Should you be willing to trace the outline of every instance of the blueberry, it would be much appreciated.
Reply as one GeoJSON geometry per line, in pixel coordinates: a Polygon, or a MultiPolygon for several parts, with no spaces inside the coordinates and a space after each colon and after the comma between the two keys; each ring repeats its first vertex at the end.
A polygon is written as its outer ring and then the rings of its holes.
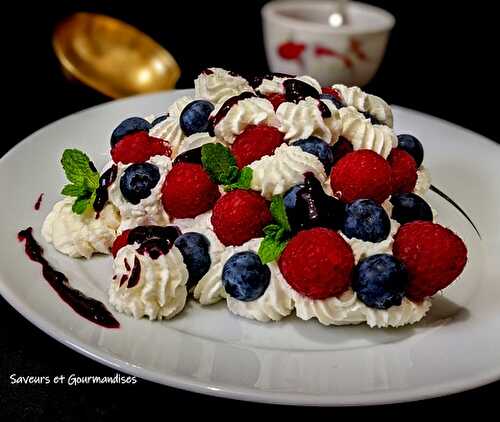
{"type": "Polygon", "coordinates": [[[211,265],[211,260],[209,252],[210,246],[209,240],[202,234],[194,232],[189,232],[182,235],[175,240],[175,246],[180,250],[189,273],[187,285],[188,290],[196,284],[208,271],[211,265]]]}
{"type": "Polygon", "coordinates": [[[337,199],[326,194],[323,189],[320,182],[311,174],[307,174],[304,183],[296,185],[287,191],[284,196],[284,203],[289,223],[293,232],[297,232],[301,230],[316,227],[326,227],[336,230],[340,228],[342,224],[344,215],[344,205],[337,199]]]}
{"type": "Polygon", "coordinates": [[[424,151],[423,147],[421,143],[417,138],[412,135],[406,134],[402,134],[397,136],[398,140],[398,148],[402,149],[409,153],[416,161],[417,168],[420,167],[424,157],[424,151]]]}
{"type": "Polygon", "coordinates": [[[391,255],[385,254],[375,254],[359,262],[354,271],[352,285],[352,289],[357,293],[357,297],[366,305],[372,308],[381,309],[387,309],[392,306],[400,305],[409,282],[408,272],[403,264],[391,255]]]}
{"type": "Polygon", "coordinates": [[[263,295],[269,285],[271,273],[269,267],[263,264],[258,255],[250,251],[233,254],[226,262],[223,268],[222,277],[222,281],[225,291],[232,297],[238,300],[247,302],[256,300],[263,295]]]}
{"type": "Polygon", "coordinates": [[[151,127],[153,127],[162,122],[168,118],[168,114],[167,114],[156,117],[151,123],[151,127]]]}
{"type": "Polygon", "coordinates": [[[137,132],[142,131],[149,131],[152,127],[150,123],[144,119],[137,117],[132,117],[123,121],[116,127],[112,133],[110,143],[113,148],[121,139],[127,135],[137,132]]]}
{"type": "Polygon", "coordinates": [[[180,117],[180,126],[186,136],[201,132],[206,132],[208,129],[209,121],[209,117],[214,108],[213,104],[205,100],[196,100],[186,105],[182,111],[180,117]]]}
{"type": "Polygon", "coordinates": [[[319,98],[321,99],[330,100],[335,106],[338,110],[339,109],[347,106],[339,99],[339,98],[334,95],[326,93],[322,93],[324,94],[320,94],[319,98]]]}
{"type": "Polygon", "coordinates": [[[345,216],[343,224],[342,231],[348,238],[356,238],[364,241],[375,242],[380,242],[388,237],[390,230],[390,220],[385,210],[377,203],[370,199],[359,199],[346,206],[345,216]]]}
{"type": "Polygon", "coordinates": [[[140,200],[147,197],[151,194],[151,190],[155,187],[160,179],[160,173],[158,167],[149,163],[139,163],[130,165],[125,171],[121,177],[120,182],[120,190],[127,201],[133,204],[138,204],[140,200]]]}
{"type": "Polygon", "coordinates": [[[329,174],[333,163],[333,153],[329,145],[324,141],[316,137],[312,136],[306,139],[301,139],[292,145],[300,147],[304,151],[311,154],[316,156],[320,160],[324,167],[327,174],[329,174]]]}
{"type": "Polygon", "coordinates": [[[396,194],[392,195],[390,201],[393,206],[391,217],[395,220],[402,224],[418,220],[431,221],[433,220],[433,214],[431,208],[423,198],[413,193],[403,193],[401,194],[396,194]]]}

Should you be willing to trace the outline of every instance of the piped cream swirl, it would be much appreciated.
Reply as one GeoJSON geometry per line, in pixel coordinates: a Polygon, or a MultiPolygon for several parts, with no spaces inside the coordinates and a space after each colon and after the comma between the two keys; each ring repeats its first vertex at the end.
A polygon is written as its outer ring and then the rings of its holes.
{"type": "Polygon", "coordinates": [[[397,137],[392,129],[385,125],[374,125],[358,111],[352,106],[344,107],[339,110],[342,121],[342,136],[352,143],[354,150],[368,149],[378,153],[386,159],[393,148],[397,146],[397,137]]]}
{"type": "Polygon", "coordinates": [[[379,122],[392,128],[393,126],[393,115],[392,110],[385,100],[379,97],[371,94],[366,93],[356,86],[349,87],[341,84],[336,84],[332,87],[338,91],[339,91],[344,102],[348,106],[354,106],[359,111],[368,113],[376,118],[379,122]]]}
{"type": "MultiPolygon", "coordinates": [[[[235,136],[243,132],[247,126],[263,124],[273,126],[277,126],[277,121],[273,106],[271,102],[264,98],[253,97],[240,100],[232,106],[226,115],[215,125],[214,130],[215,136],[226,143],[231,144],[234,142],[235,136]]],[[[217,109],[212,113],[216,114],[217,109]]]]}
{"type": "Polygon", "coordinates": [[[147,317],[151,320],[169,319],[181,312],[185,305],[187,296],[186,284],[188,277],[188,272],[180,252],[174,245],[167,254],[161,255],[156,259],[140,254],[133,245],[127,245],[119,250],[113,262],[113,279],[109,289],[109,303],[119,311],[137,318],[147,317]],[[139,278],[134,286],[129,286],[136,261],[140,264],[139,278]]]}
{"type": "Polygon", "coordinates": [[[238,75],[234,75],[226,70],[219,68],[209,68],[208,72],[202,72],[194,81],[196,97],[208,100],[215,104],[220,104],[222,103],[231,97],[241,94],[243,92],[253,92],[253,90],[246,79],[238,75]]]}
{"type": "Polygon", "coordinates": [[[282,194],[295,185],[303,182],[306,173],[313,173],[316,178],[323,184],[327,177],[323,165],[316,156],[305,152],[299,147],[283,144],[277,148],[272,156],[265,156],[259,160],[252,163],[250,167],[253,171],[251,185],[251,189],[258,191],[267,199],[271,199],[272,196],[282,194]]]}
{"type": "Polygon", "coordinates": [[[298,104],[287,102],[282,103],[277,109],[276,114],[279,121],[279,130],[285,134],[284,139],[292,143],[301,139],[305,139],[311,136],[315,136],[330,144],[336,143],[342,128],[342,124],[339,112],[330,100],[322,100],[331,113],[330,117],[323,117],[319,107],[319,101],[311,97],[305,99],[298,102],[298,104]]]}

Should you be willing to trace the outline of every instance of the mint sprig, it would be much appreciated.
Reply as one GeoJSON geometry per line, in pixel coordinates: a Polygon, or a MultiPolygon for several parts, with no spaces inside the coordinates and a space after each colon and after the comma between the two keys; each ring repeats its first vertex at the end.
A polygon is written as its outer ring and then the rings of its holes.
{"type": "Polygon", "coordinates": [[[240,171],[237,166],[236,161],[228,148],[219,143],[210,143],[202,146],[201,155],[202,164],[204,169],[215,183],[225,185],[225,190],[230,191],[236,189],[250,189],[253,172],[250,167],[245,167],[240,171]]]}
{"type": "Polygon", "coordinates": [[[288,239],[291,229],[286,212],[283,196],[281,194],[273,197],[270,207],[270,211],[274,219],[275,223],[267,226],[263,229],[265,236],[259,247],[258,254],[263,264],[275,261],[279,258],[288,243],[288,239]]]}
{"type": "Polygon", "coordinates": [[[229,191],[237,189],[242,189],[246,190],[250,189],[253,175],[253,170],[249,167],[244,167],[239,173],[237,181],[233,183],[229,184],[224,187],[225,191],[229,191]]]}
{"type": "Polygon", "coordinates": [[[86,154],[79,150],[75,149],[66,149],[62,154],[61,162],[67,178],[71,183],[66,185],[62,190],[61,194],[67,196],[76,197],[71,210],[77,214],[83,214],[88,208],[93,206],[97,189],[99,185],[99,174],[86,154]]]}

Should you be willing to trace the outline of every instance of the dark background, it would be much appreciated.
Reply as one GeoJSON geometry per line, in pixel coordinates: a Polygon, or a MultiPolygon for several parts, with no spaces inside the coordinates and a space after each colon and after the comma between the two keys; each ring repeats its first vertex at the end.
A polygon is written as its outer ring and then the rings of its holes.
{"type": "MultiPolygon", "coordinates": [[[[55,24],[64,17],[76,11],[100,12],[120,18],[140,28],[168,48],[177,60],[183,73],[177,87],[191,87],[193,78],[206,66],[221,66],[236,70],[263,71],[267,70],[260,25],[260,8],[266,2],[261,0],[232,1],[142,0],[133,4],[123,1],[90,1],[56,2],[10,2],[2,7],[2,77],[3,123],[0,156],[32,132],[60,117],[108,100],[87,88],[67,81],[63,76],[51,48],[51,35],[55,24]]],[[[486,1],[467,2],[465,8],[461,2],[431,1],[372,1],[367,2],[384,7],[395,15],[397,23],[392,34],[385,59],[377,75],[366,89],[381,96],[390,102],[438,116],[497,140],[498,90],[496,57],[498,53],[496,29],[498,25],[495,12],[486,1]]],[[[9,385],[9,375],[89,375],[110,376],[116,372],[91,361],[66,348],[35,328],[0,298],[0,318],[2,329],[0,337],[0,417],[4,420],[39,420],[50,417],[56,420],[103,420],[115,415],[148,417],[148,412],[170,418],[172,409],[179,407],[189,416],[195,409],[214,416],[220,413],[237,415],[256,409],[264,418],[271,410],[286,414],[313,416],[322,409],[281,408],[206,397],[141,381],[134,386],[29,386],[9,385]]],[[[500,382],[473,391],[418,403],[360,409],[340,409],[327,413],[333,417],[339,414],[389,416],[422,410],[426,412],[441,409],[467,409],[474,405],[485,411],[500,395],[500,382]]]]}

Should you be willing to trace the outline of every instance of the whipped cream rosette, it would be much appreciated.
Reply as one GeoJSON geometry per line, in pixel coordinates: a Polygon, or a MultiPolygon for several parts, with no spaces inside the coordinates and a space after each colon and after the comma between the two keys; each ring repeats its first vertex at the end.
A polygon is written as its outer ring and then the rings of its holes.
{"type": "Polygon", "coordinates": [[[339,112],[331,101],[327,100],[322,100],[321,102],[327,110],[326,114],[322,111],[320,101],[312,97],[308,97],[296,103],[285,102],[280,105],[276,111],[276,115],[279,121],[279,130],[285,134],[285,139],[291,143],[314,136],[319,138],[330,144],[336,143],[342,129],[342,124],[339,112]]]}
{"type": "Polygon", "coordinates": [[[301,148],[291,145],[283,144],[275,150],[274,154],[270,156],[265,156],[259,160],[254,162],[249,166],[253,171],[251,186],[252,189],[260,192],[265,198],[270,199],[275,195],[279,195],[284,193],[294,186],[303,182],[306,174],[311,173],[324,184],[327,178],[323,165],[316,156],[303,151],[301,148]]]}
{"type": "Polygon", "coordinates": [[[108,203],[100,213],[99,218],[96,218],[96,211],[89,209],[82,214],[76,214],[71,210],[76,198],[67,197],[56,203],[53,208],[44,221],[42,228],[42,234],[46,241],[53,244],[56,249],[60,252],[74,258],[81,257],[89,258],[95,253],[108,254],[117,234],[120,223],[120,215],[117,209],[114,205],[108,203]]]}
{"type": "Polygon", "coordinates": [[[220,104],[232,97],[240,94],[243,92],[254,92],[246,79],[232,72],[219,68],[208,68],[198,75],[194,82],[195,92],[196,97],[205,99],[215,104],[220,104]]]}
{"type": "Polygon", "coordinates": [[[173,243],[178,234],[175,228],[171,227],[147,226],[141,226],[129,231],[127,244],[118,250],[113,262],[113,277],[109,290],[109,301],[118,311],[131,315],[135,318],[147,317],[151,320],[160,319],[169,319],[181,312],[185,305],[187,296],[186,284],[188,279],[188,272],[180,252],[173,243]]]}
{"type": "Polygon", "coordinates": [[[332,87],[339,92],[345,105],[354,107],[359,111],[366,114],[371,117],[375,118],[378,123],[386,125],[392,128],[393,126],[393,115],[392,110],[388,104],[380,97],[366,93],[356,86],[350,87],[340,84],[334,84],[332,87]]]}
{"type": "Polygon", "coordinates": [[[127,171],[130,172],[129,168],[134,168],[142,163],[134,164],[117,164],[118,169],[116,181],[109,188],[109,200],[119,211],[121,218],[119,232],[131,228],[143,225],[164,225],[169,223],[169,217],[165,211],[161,200],[162,192],[161,192],[166,176],[172,167],[172,162],[170,158],[165,156],[154,156],[145,162],[148,165],[157,173],[157,181],[149,186],[148,196],[141,198],[132,198],[124,196],[122,178],[126,177],[127,171]]]}
{"type": "Polygon", "coordinates": [[[228,144],[232,144],[236,136],[240,134],[249,126],[263,124],[276,127],[278,123],[272,103],[266,99],[257,97],[250,93],[246,93],[240,96],[231,97],[228,101],[224,103],[219,107],[215,109],[212,115],[213,121],[213,130],[215,137],[228,144]]]}
{"type": "Polygon", "coordinates": [[[367,149],[374,151],[386,158],[388,157],[392,149],[397,146],[397,138],[392,129],[385,125],[372,124],[371,121],[362,114],[353,106],[350,106],[339,109],[342,125],[341,136],[349,141],[353,146],[354,150],[367,149]]]}
{"type": "Polygon", "coordinates": [[[256,86],[255,91],[262,95],[266,96],[274,94],[284,94],[285,92],[284,81],[291,79],[296,79],[306,83],[311,86],[317,90],[318,94],[321,93],[321,87],[319,83],[313,78],[309,76],[305,75],[293,77],[294,76],[285,76],[273,74],[263,76],[260,83],[256,86]]]}

